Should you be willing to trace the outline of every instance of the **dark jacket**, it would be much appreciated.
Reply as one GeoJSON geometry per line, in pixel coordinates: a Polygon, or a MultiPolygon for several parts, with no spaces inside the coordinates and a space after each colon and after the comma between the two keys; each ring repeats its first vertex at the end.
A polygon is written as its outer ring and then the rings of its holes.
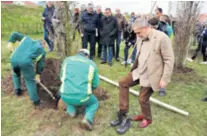
{"type": "Polygon", "coordinates": [[[126,43],[130,43],[129,42],[133,44],[137,43],[136,42],[137,37],[135,32],[133,30],[131,26],[129,26],[131,25],[127,26],[127,28],[124,32],[123,36],[126,43]]]}
{"type": "Polygon", "coordinates": [[[157,30],[161,31],[168,35],[167,28],[167,24],[165,22],[159,21],[157,30]]]}
{"type": "Polygon", "coordinates": [[[83,24],[84,32],[95,32],[96,28],[98,28],[98,24],[99,20],[98,19],[98,15],[94,12],[90,13],[86,12],[84,12],[82,16],[81,21],[83,24]]]}
{"type": "Polygon", "coordinates": [[[127,23],[127,22],[124,16],[120,14],[116,14],[115,16],[118,26],[118,31],[123,31],[125,27],[125,26],[127,23]]]}
{"type": "Polygon", "coordinates": [[[105,45],[110,46],[113,44],[117,34],[117,23],[116,18],[112,16],[108,17],[103,16],[101,20],[100,29],[100,37],[101,35],[100,44],[101,44],[105,45]]]}
{"type": "Polygon", "coordinates": [[[100,28],[101,20],[103,17],[104,16],[103,13],[97,14],[98,16],[98,32],[100,35],[100,28]]]}
{"type": "Polygon", "coordinates": [[[55,8],[53,6],[49,8],[47,7],[45,8],[43,13],[42,16],[43,17],[45,18],[44,23],[44,28],[47,29],[50,27],[52,27],[52,19],[51,21],[55,8]]]}

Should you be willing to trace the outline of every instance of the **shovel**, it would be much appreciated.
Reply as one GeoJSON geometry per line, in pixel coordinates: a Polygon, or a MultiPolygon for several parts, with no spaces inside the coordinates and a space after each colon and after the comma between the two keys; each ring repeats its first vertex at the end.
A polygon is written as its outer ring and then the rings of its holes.
{"type": "Polygon", "coordinates": [[[39,83],[36,79],[36,81],[47,93],[51,96],[53,100],[57,100],[56,99],[50,90],[40,82],[39,83]]]}

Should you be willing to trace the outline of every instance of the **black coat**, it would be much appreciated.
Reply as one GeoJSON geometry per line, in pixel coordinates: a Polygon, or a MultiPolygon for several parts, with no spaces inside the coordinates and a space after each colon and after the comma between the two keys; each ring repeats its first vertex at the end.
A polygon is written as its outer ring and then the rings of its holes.
{"type": "Polygon", "coordinates": [[[117,35],[117,30],[118,28],[116,18],[112,16],[107,17],[103,16],[100,23],[100,36],[101,36],[100,40],[100,44],[109,46],[113,46],[111,45],[114,44],[114,41],[117,35]]]}

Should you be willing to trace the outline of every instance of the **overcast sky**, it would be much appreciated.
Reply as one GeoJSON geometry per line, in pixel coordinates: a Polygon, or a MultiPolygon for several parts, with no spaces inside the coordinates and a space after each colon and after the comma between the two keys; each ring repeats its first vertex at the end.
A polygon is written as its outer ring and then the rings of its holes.
{"type": "MultiPolygon", "coordinates": [[[[113,10],[111,11],[115,11],[116,8],[120,8],[122,12],[126,12],[145,13],[149,13],[151,8],[151,6],[153,2],[145,0],[146,1],[132,0],[81,0],[80,3],[86,4],[90,2],[93,2],[94,5],[101,5],[103,8],[104,9],[107,7],[109,7],[113,10]]],[[[156,6],[161,7],[163,9],[164,13],[168,14],[168,1],[157,1],[156,6]]],[[[176,11],[176,1],[173,1],[172,3],[172,7],[171,14],[173,14],[174,15],[176,11]]],[[[202,13],[207,13],[207,2],[204,2],[201,12],[202,13]]]]}

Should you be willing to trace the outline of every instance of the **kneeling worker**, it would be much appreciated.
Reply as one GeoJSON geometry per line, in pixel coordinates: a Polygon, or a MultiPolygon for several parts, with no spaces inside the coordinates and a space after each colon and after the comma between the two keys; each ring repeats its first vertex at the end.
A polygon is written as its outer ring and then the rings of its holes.
{"type": "Polygon", "coordinates": [[[12,78],[15,90],[17,96],[21,95],[22,91],[20,87],[21,86],[20,81],[22,72],[24,79],[30,98],[33,102],[33,103],[37,108],[40,104],[40,100],[38,96],[36,82],[35,83],[35,78],[37,79],[36,80],[40,81],[40,75],[44,68],[44,62],[46,53],[45,52],[43,47],[44,43],[43,41],[37,40],[33,40],[29,37],[17,32],[13,32],[8,41],[8,45],[7,47],[13,52],[10,59],[11,64],[13,71],[12,78]],[[14,47],[14,43],[17,41],[21,42],[20,43],[16,49],[14,47]],[[36,73],[34,70],[34,63],[36,63],[36,73]]]}
{"type": "Polygon", "coordinates": [[[98,87],[99,83],[98,69],[97,69],[96,65],[93,61],[88,58],[89,56],[89,51],[86,49],[82,49],[78,51],[78,53],[74,56],[72,56],[65,59],[62,65],[60,77],[61,77],[61,81],[62,83],[60,89],[60,96],[64,103],[66,103],[67,107],[67,112],[71,117],[75,117],[77,113],[76,109],[78,105],[79,106],[84,106],[85,108],[85,114],[84,118],[81,123],[81,127],[86,129],[88,130],[92,130],[92,127],[94,116],[99,106],[97,98],[92,94],[93,89],[94,90],[98,87]]]}

